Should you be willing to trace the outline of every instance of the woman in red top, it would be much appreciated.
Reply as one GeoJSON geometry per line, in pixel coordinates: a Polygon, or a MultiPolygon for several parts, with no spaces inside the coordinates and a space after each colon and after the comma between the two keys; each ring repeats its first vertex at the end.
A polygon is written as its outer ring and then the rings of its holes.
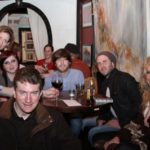
{"type": "Polygon", "coordinates": [[[50,71],[54,69],[54,63],[53,65],[52,60],[53,46],[51,44],[47,44],[47,46],[46,44],[43,50],[44,52],[44,59],[39,60],[37,61],[37,65],[41,66],[45,68],[45,73],[49,73],[50,71]]]}

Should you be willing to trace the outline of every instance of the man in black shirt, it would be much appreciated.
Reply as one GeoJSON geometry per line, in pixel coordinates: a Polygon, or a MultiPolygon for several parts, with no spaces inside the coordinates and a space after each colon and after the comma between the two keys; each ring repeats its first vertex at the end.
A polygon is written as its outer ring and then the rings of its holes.
{"type": "Polygon", "coordinates": [[[30,67],[26,67],[19,70],[16,75],[14,81],[14,99],[3,103],[0,109],[0,149],[3,150],[61,150],[80,150],[81,148],[79,142],[72,134],[69,128],[61,114],[51,109],[49,109],[40,104],[40,98],[42,94],[41,90],[43,85],[41,77],[38,71],[30,67]]]}

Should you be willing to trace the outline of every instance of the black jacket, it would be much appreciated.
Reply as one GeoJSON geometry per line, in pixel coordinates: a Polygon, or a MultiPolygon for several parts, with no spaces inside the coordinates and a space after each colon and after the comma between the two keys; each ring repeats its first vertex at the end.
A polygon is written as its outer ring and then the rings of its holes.
{"type": "Polygon", "coordinates": [[[0,149],[3,150],[71,150],[79,150],[81,149],[79,141],[73,136],[68,126],[63,118],[61,114],[51,109],[47,109],[43,106],[39,104],[35,111],[32,113],[28,119],[24,120],[23,119],[18,117],[15,112],[13,108],[13,101],[11,100],[6,102],[0,107],[0,149]]]}
{"type": "MultiPolygon", "coordinates": [[[[140,110],[141,98],[141,96],[138,84],[134,78],[130,75],[128,73],[122,72],[116,69],[113,69],[107,78],[105,77],[104,77],[98,73],[97,75],[98,87],[100,90],[99,92],[103,95],[105,95],[106,91],[106,88],[109,87],[110,91],[111,98],[113,99],[113,103],[112,105],[117,115],[120,125],[123,126],[127,124],[132,120],[133,120],[137,117],[140,110]]],[[[100,118],[108,120],[112,118],[112,116],[110,112],[110,105],[106,105],[104,109],[102,109],[101,116],[105,118],[100,118]]]]}

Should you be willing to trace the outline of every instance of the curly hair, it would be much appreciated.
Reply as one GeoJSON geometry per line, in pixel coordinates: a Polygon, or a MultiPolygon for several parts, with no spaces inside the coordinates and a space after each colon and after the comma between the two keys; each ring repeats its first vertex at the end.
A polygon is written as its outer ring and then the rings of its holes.
{"type": "Polygon", "coordinates": [[[148,70],[147,70],[149,66],[150,68],[150,57],[147,57],[144,62],[143,69],[143,76],[140,82],[140,87],[142,95],[142,110],[144,110],[148,102],[150,102],[150,85],[146,79],[146,74],[147,76],[148,70]]]}

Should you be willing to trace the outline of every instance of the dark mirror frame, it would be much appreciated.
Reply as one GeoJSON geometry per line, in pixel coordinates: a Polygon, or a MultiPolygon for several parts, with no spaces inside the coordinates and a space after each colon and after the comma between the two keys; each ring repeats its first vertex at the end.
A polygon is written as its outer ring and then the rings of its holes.
{"type": "Polygon", "coordinates": [[[19,6],[15,3],[9,4],[11,5],[8,5],[2,9],[0,11],[0,22],[4,16],[8,13],[14,13],[12,12],[19,13],[19,10],[26,10],[28,8],[32,9],[34,11],[38,14],[40,15],[43,20],[45,24],[47,30],[48,38],[48,42],[51,44],[53,44],[52,35],[50,24],[47,18],[43,12],[38,8],[29,3],[22,2],[19,6]]]}

